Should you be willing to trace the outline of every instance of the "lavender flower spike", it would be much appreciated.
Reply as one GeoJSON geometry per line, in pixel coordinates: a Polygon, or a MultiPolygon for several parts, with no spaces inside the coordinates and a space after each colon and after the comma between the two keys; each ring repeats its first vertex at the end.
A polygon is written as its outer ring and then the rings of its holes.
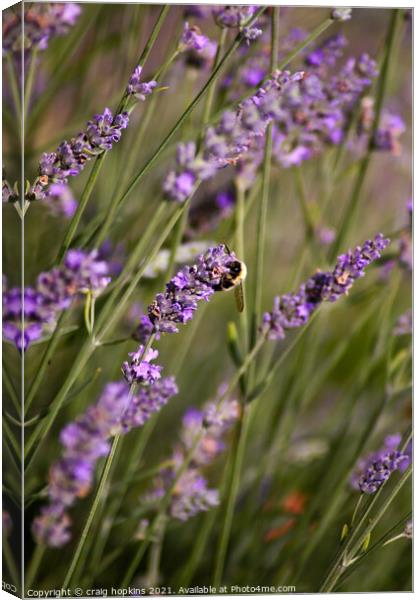
{"type": "Polygon", "coordinates": [[[25,351],[29,346],[55,327],[58,316],[61,311],[67,309],[77,297],[88,293],[97,298],[110,282],[108,262],[100,259],[96,250],[86,254],[83,250],[72,249],[67,253],[61,266],[39,275],[35,287],[17,288],[8,289],[6,280],[3,286],[3,337],[15,344],[20,351],[25,351]],[[24,308],[23,321],[22,323],[22,304],[24,308]]]}
{"type": "Polygon", "coordinates": [[[224,6],[220,5],[212,9],[213,14],[215,21],[220,27],[233,28],[241,28],[255,13],[258,7],[254,5],[240,6],[241,5],[224,6]]]}
{"type": "Polygon", "coordinates": [[[24,36],[23,45],[26,52],[34,47],[44,51],[47,47],[49,41],[52,37],[65,35],[71,27],[75,25],[81,11],[80,7],[77,3],[65,2],[55,3],[39,2],[24,7],[23,24],[21,10],[8,10],[4,12],[3,23],[3,52],[12,52],[19,56],[22,48],[22,31],[24,36]]]}
{"type": "Polygon", "coordinates": [[[303,73],[294,73],[277,71],[252,97],[239,104],[236,112],[229,110],[225,111],[218,124],[207,128],[201,152],[197,155],[194,142],[179,144],[177,154],[177,169],[169,173],[163,185],[167,197],[177,202],[182,202],[186,200],[193,190],[195,183],[199,180],[206,180],[213,176],[219,169],[236,163],[257,144],[258,139],[262,138],[269,124],[282,114],[281,97],[289,85],[302,79],[303,73]]]}
{"type": "Polygon", "coordinates": [[[222,385],[218,391],[217,398],[212,402],[207,403],[202,410],[194,408],[188,409],[184,416],[180,435],[181,445],[174,450],[170,467],[162,469],[154,482],[153,489],[142,499],[152,507],[172,486],[177,473],[191,448],[198,433],[205,427],[205,434],[200,441],[186,470],[177,481],[171,497],[169,512],[174,519],[185,521],[199,513],[211,509],[219,504],[219,497],[218,490],[209,488],[207,480],[202,473],[202,469],[213,461],[225,448],[225,436],[240,416],[240,408],[238,402],[233,399],[224,399],[221,403],[216,399],[222,397],[225,392],[226,386],[222,385]]]}
{"type": "MultiPolygon", "coordinates": [[[[108,384],[96,404],[89,406],[85,412],[74,421],[65,426],[60,435],[60,440],[63,447],[62,457],[50,468],[48,490],[49,504],[43,508],[40,515],[33,522],[32,531],[37,541],[52,547],[59,547],[68,542],[70,538],[68,509],[74,505],[78,499],[83,498],[90,492],[94,479],[96,465],[100,458],[108,455],[110,448],[110,438],[118,434],[124,434],[136,427],[142,426],[155,412],[159,411],[178,390],[174,378],[157,379],[144,374],[147,367],[141,377],[141,386],[137,393],[132,394],[124,381],[108,384]]],[[[161,367],[153,367],[159,378],[161,367]]]]}
{"type": "Polygon", "coordinates": [[[143,101],[145,101],[146,97],[151,94],[154,89],[157,85],[156,81],[152,80],[148,82],[142,82],[141,80],[142,68],[139,64],[135,69],[130,78],[128,84],[126,91],[126,96],[135,96],[136,99],[143,101]]]}
{"type": "Polygon", "coordinates": [[[402,437],[398,434],[387,436],[383,447],[378,451],[369,455],[358,462],[354,473],[351,478],[351,483],[354,488],[358,488],[362,492],[368,494],[374,494],[388,479],[395,470],[404,471],[411,462],[410,450],[402,451],[397,450],[402,437]]]}
{"type": "Polygon", "coordinates": [[[223,277],[230,272],[231,267],[238,261],[233,252],[229,252],[224,245],[220,245],[210,248],[203,254],[199,256],[195,264],[182,268],[170,281],[166,286],[165,292],[157,294],[154,301],[148,308],[148,315],[153,327],[154,332],[177,333],[178,329],[177,325],[186,323],[192,319],[200,301],[207,301],[218,290],[223,277]]]}
{"type": "Polygon", "coordinates": [[[71,534],[69,530],[71,523],[70,518],[61,505],[52,504],[43,508],[40,515],[34,519],[32,526],[32,530],[34,537],[39,544],[43,544],[55,548],[65,545],[71,538],[71,534]]]}
{"type": "Polygon", "coordinates": [[[273,311],[264,314],[262,329],[268,337],[274,340],[284,338],[286,330],[302,326],[306,323],[313,312],[322,301],[334,302],[343,295],[347,294],[356,279],[364,276],[366,267],[372,262],[380,257],[382,252],[390,242],[379,233],[373,240],[367,240],[361,247],[357,247],[340,256],[335,267],[332,272],[318,272],[302,285],[296,294],[286,294],[275,298],[273,311]]]}
{"type": "Polygon", "coordinates": [[[80,133],[69,141],[63,141],[55,152],[49,153],[44,153],[39,163],[39,175],[26,194],[26,199],[30,201],[43,200],[56,193],[56,188],[51,189],[52,184],[66,184],[69,177],[77,176],[84,169],[85,163],[98,155],[111,149],[115,143],[119,142],[123,131],[128,125],[128,113],[124,112],[114,116],[109,108],[105,108],[104,113],[95,115],[87,124],[86,130],[80,133]]]}

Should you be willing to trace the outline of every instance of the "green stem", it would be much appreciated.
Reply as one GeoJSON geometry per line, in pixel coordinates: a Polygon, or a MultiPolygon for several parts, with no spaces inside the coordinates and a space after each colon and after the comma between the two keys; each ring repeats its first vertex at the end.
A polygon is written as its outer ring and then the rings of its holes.
{"type": "Polygon", "coordinates": [[[171,247],[168,265],[166,271],[164,275],[164,282],[169,281],[173,273],[174,268],[176,263],[176,257],[178,249],[181,244],[185,230],[188,221],[188,217],[189,211],[185,210],[183,213],[176,226],[172,242],[171,247]]]}
{"type": "Polygon", "coordinates": [[[360,164],[358,172],[350,199],[343,216],[339,230],[334,243],[331,247],[329,256],[330,260],[340,251],[350,232],[354,223],[358,206],[360,202],[362,190],[371,159],[374,151],[373,143],[379,126],[383,103],[389,79],[391,59],[394,54],[393,49],[402,10],[396,9],[392,11],[385,45],[386,52],[378,82],[375,110],[375,116],[373,124],[366,154],[360,164]]]}
{"type": "Polygon", "coordinates": [[[307,242],[313,239],[315,228],[308,206],[304,185],[303,177],[301,167],[297,167],[295,170],[295,179],[297,191],[297,195],[300,205],[305,227],[305,233],[307,242]]]}
{"type": "Polygon", "coordinates": [[[17,394],[4,362],[3,363],[2,367],[3,381],[11,400],[15,408],[18,415],[21,416],[21,405],[17,394]]]}
{"type": "Polygon", "coordinates": [[[18,460],[18,465],[21,458],[21,450],[19,444],[16,439],[14,435],[12,430],[11,430],[7,421],[3,419],[2,428],[3,426],[3,431],[5,435],[5,438],[9,441],[10,445],[14,452],[17,460],[18,460]]]}
{"type": "Polygon", "coordinates": [[[36,46],[32,51],[31,55],[26,83],[24,89],[24,107],[23,109],[24,121],[26,124],[26,118],[28,113],[28,109],[31,97],[34,80],[36,69],[36,62],[38,54],[36,46]]]}
{"type": "MultiPolygon", "coordinates": [[[[369,522],[358,539],[354,544],[348,553],[349,546],[360,532],[361,524],[359,524],[350,537],[344,548],[339,554],[335,563],[321,587],[319,591],[323,593],[332,592],[339,580],[341,576],[348,567],[358,551],[362,546],[365,537],[371,533],[383,516],[394,499],[412,474],[412,465],[410,465],[399,480],[386,500],[373,518],[369,522]]],[[[376,502],[378,495],[376,495],[370,504],[366,512],[369,513],[372,507],[376,502]]]]}
{"type": "Polygon", "coordinates": [[[19,121],[19,127],[21,127],[22,116],[22,104],[20,90],[18,83],[18,79],[16,73],[16,71],[11,54],[8,52],[6,55],[6,61],[9,79],[11,90],[15,111],[19,121]]]}
{"type": "Polygon", "coordinates": [[[2,551],[5,562],[11,578],[11,581],[15,586],[19,591],[20,585],[20,579],[16,564],[13,556],[7,535],[3,533],[2,551]]]}
{"type": "Polygon", "coordinates": [[[62,387],[50,405],[50,411],[44,420],[40,422],[28,440],[25,447],[25,470],[29,468],[42,445],[53,423],[74,383],[82,371],[90,357],[95,350],[95,346],[90,338],[88,338],[79,353],[76,360],[73,364],[67,377],[62,387]]]}
{"type": "MultiPolygon", "coordinates": [[[[151,418],[145,425],[139,433],[137,440],[133,447],[128,445],[126,450],[129,455],[127,471],[122,481],[117,483],[112,487],[116,487],[118,491],[108,509],[103,519],[104,524],[97,538],[95,545],[91,554],[91,560],[90,562],[92,573],[96,576],[97,565],[102,563],[102,556],[108,540],[117,515],[123,503],[129,485],[133,480],[133,476],[136,470],[141,463],[143,454],[152,432],[155,426],[156,420],[151,418]]],[[[122,446],[122,455],[124,452],[124,446],[122,446]]],[[[122,550],[120,546],[117,550],[122,550]]],[[[129,444],[129,440],[125,441],[129,444]]]]}
{"type": "Polygon", "coordinates": [[[407,537],[405,533],[404,532],[402,533],[397,535],[387,540],[383,545],[384,546],[385,546],[396,541],[407,537]]]}
{"type": "Polygon", "coordinates": [[[356,518],[362,502],[364,497],[362,494],[359,497],[354,510],[351,520],[351,527],[353,527],[356,521],[356,518]]]}
{"type": "Polygon", "coordinates": [[[309,36],[299,44],[279,63],[277,68],[281,70],[285,69],[293,59],[297,56],[318,37],[328,29],[335,22],[332,18],[328,18],[317,26],[309,36]]]}
{"type": "MultiPolygon", "coordinates": [[[[216,508],[206,513],[204,523],[199,529],[199,533],[186,563],[182,569],[177,580],[179,586],[188,587],[195,572],[203,556],[210,534],[213,530],[220,508],[216,508]]],[[[220,487],[220,497],[223,498],[225,494],[227,486],[231,479],[233,466],[233,455],[229,453],[226,466],[224,470],[220,487]]]]}
{"type": "MultiPolygon", "coordinates": [[[[153,94],[146,104],[146,108],[139,126],[135,139],[135,144],[131,150],[126,167],[126,173],[129,175],[136,160],[140,150],[143,146],[143,139],[155,110],[158,98],[157,94],[153,94]]],[[[119,202],[119,198],[116,192],[128,179],[124,178],[121,184],[118,185],[114,191],[111,202],[107,210],[106,215],[101,223],[99,220],[98,235],[95,239],[95,248],[99,247],[107,237],[109,231],[114,224],[119,202]]],[[[154,79],[158,81],[159,77],[163,79],[167,70],[177,55],[176,51],[172,56],[155,75],[154,79]]],[[[141,201],[137,209],[140,213],[145,198],[141,201]]]]}
{"type": "Polygon", "coordinates": [[[63,588],[67,588],[71,582],[72,577],[77,565],[85,544],[93,522],[94,518],[106,486],[112,465],[113,460],[120,440],[120,435],[116,435],[113,441],[111,449],[106,461],[101,477],[97,492],[81,535],[79,541],[63,583],[63,588]]]}
{"type": "Polygon", "coordinates": [[[37,545],[33,553],[28,569],[27,574],[24,578],[25,588],[29,590],[32,586],[41,564],[46,548],[44,545],[37,545]]]}
{"type": "Polygon", "coordinates": [[[75,213],[70,223],[58,253],[57,262],[61,262],[70,246],[91,195],[100,171],[106,152],[104,152],[96,158],[92,170],[90,171],[88,179],[83,191],[75,213]]]}
{"type": "MultiPolygon", "coordinates": [[[[263,165],[262,188],[257,225],[257,231],[256,266],[252,325],[251,340],[251,345],[256,340],[258,328],[261,321],[264,266],[264,262],[266,235],[266,224],[269,196],[271,170],[272,148],[272,122],[267,127],[266,133],[263,165]]],[[[279,36],[279,7],[273,8],[271,28],[271,42],[270,71],[273,72],[277,67],[278,48],[279,36]]]]}
{"type": "Polygon", "coordinates": [[[238,438],[236,447],[232,449],[234,457],[232,477],[230,487],[228,492],[228,496],[222,531],[217,550],[213,583],[214,587],[218,590],[221,584],[223,575],[226,556],[233,521],[235,505],[240,483],[240,477],[242,469],[251,416],[252,405],[244,405],[242,416],[239,426],[238,438]]]}
{"type": "Polygon", "coordinates": [[[58,320],[53,334],[48,343],[48,345],[42,357],[41,362],[37,369],[36,374],[28,393],[25,404],[25,416],[26,416],[39,388],[49,364],[49,362],[55,351],[60,338],[60,333],[64,324],[65,318],[67,313],[63,310],[58,320]]]}
{"type": "MultiPolygon", "coordinates": [[[[245,192],[242,186],[236,182],[236,199],[235,222],[235,238],[236,252],[241,261],[245,261],[246,257],[245,254],[244,231],[245,215],[246,209],[245,192]]],[[[246,298],[246,283],[244,280],[242,284],[245,308],[240,314],[240,324],[242,341],[242,347],[245,353],[247,353],[249,345],[248,334],[248,316],[246,298]]]]}
{"type": "Polygon", "coordinates": [[[155,539],[151,547],[149,565],[147,576],[147,587],[153,587],[157,585],[159,581],[159,575],[160,561],[163,543],[167,520],[167,516],[164,514],[159,515],[159,521],[156,527],[155,539]]]}
{"type": "MultiPolygon", "coordinates": [[[[213,106],[214,99],[216,88],[215,79],[212,84],[209,88],[204,108],[202,122],[204,131],[210,121],[213,106]]],[[[220,30],[218,43],[215,57],[214,62],[214,69],[218,66],[220,62],[221,55],[223,51],[227,37],[228,29],[226,28],[221,28],[220,30]]],[[[200,142],[198,146],[198,151],[201,144],[203,136],[203,132],[202,131],[200,142]]]]}
{"type": "MultiPolygon", "coordinates": [[[[136,468],[141,461],[144,450],[156,423],[155,417],[152,417],[147,423],[139,434],[137,442],[133,449],[130,447],[128,466],[127,471],[123,479],[119,484],[120,490],[116,497],[110,506],[107,514],[104,518],[105,526],[101,528],[101,531],[97,538],[97,541],[91,553],[92,557],[92,565],[94,570],[100,561],[108,538],[118,511],[124,499],[125,494],[136,468]]],[[[143,356],[145,356],[155,339],[155,334],[151,334],[143,351],[143,356]]]]}
{"type": "MultiPolygon", "coordinates": [[[[377,549],[383,548],[386,544],[385,540],[387,539],[389,535],[403,524],[412,516],[412,512],[410,511],[392,527],[388,530],[378,539],[376,543],[369,547],[367,551],[363,553],[357,558],[356,562],[349,566],[345,573],[339,581],[339,589],[347,579],[353,575],[354,571],[358,568],[361,563],[363,563],[368,556],[377,549]]],[[[405,537],[403,533],[401,537],[405,537]]]]}

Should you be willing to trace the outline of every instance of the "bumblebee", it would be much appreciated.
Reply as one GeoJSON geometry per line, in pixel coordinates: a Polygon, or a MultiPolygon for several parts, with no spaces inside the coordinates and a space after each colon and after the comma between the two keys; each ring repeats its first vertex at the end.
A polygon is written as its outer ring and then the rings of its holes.
{"type": "Polygon", "coordinates": [[[229,270],[221,275],[219,284],[213,287],[215,291],[227,291],[234,289],[237,308],[239,312],[243,312],[244,308],[244,301],[243,282],[247,274],[247,268],[245,263],[236,259],[227,265],[229,270]]]}

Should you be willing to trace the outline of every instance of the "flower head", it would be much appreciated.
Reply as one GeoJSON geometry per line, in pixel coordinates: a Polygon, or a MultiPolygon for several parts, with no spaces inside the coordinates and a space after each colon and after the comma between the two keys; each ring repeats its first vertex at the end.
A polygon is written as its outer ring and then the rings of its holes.
{"type": "Polygon", "coordinates": [[[198,156],[194,142],[178,145],[177,162],[177,169],[169,173],[163,185],[163,189],[169,198],[178,202],[183,202],[192,192],[197,181],[209,179],[220,169],[237,163],[256,144],[258,138],[262,139],[269,123],[281,115],[281,97],[287,87],[304,76],[301,72],[292,75],[288,72],[282,72],[278,71],[266,82],[262,85],[252,97],[240,103],[236,111],[227,110],[223,114],[217,125],[208,127],[206,131],[202,149],[198,156]]]}
{"type": "Polygon", "coordinates": [[[351,477],[351,484],[355,489],[359,489],[362,493],[372,494],[376,492],[389,478],[395,470],[404,471],[412,460],[408,448],[404,451],[397,450],[401,441],[401,436],[397,434],[386,437],[383,447],[376,452],[370,454],[366,457],[359,460],[354,472],[351,477]]]}
{"type": "Polygon", "coordinates": [[[46,198],[47,203],[50,208],[52,213],[61,216],[61,215],[67,218],[71,218],[74,214],[77,208],[77,202],[75,199],[69,186],[61,182],[53,183],[49,188],[49,192],[46,198]]]}
{"type": "Polygon", "coordinates": [[[11,185],[5,177],[3,172],[2,189],[2,203],[13,203],[19,200],[19,193],[17,185],[17,181],[13,187],[11,185]]]}
{"type": "Polygon", "coordinates": [[[148,308],[148,315],[155,332],[174,333],[178,332],[178,324],[184,324],[192,319],[200,301],[208,301],[214,292],[218,290],[223,277],[230,272],[231,265],[238,260],[233,252],[229,252],[224,244],[210,248],[203,254],[199,256],[195,264],[181,268],[166,286],[165,292],[157,294],[154,301],[148,308]]]}
{"type": "Polygon", "coordinates": [[[240,416],[239,406],[236,400],[228,398],[222,398],[226,390],[225,386],[221,386],[214,401],[207,404],[202,410],[191,408],[184,415],[180,437],[181,445],[176,448],[172,457],[171,465],[162,469],[154,481],[153,488],[143,499],[152,506],[162,498],[173,485],[176,478],[176,483],[172,491],[169,512],[172,517],[181,521],[185,521],[199,513],[210,509],[218,505],[219,501],[218,490],[209,488],[207,480],[202,473],[202,468],[212,462],[225,448],[224,439],[228,431],[240,416]],[[177,474],[183,462],[193,446],[197,436],[203,431],[205,432],[195,449],[189,465],[179,478],[177,474]]]}
{"type": "MultiPolygon", "coordinates": [[[[174,378],[160,379],[160,367],[152,367],[158,370],[155,379],[144,373],[136,379],[140,385],[138,391],[132,392],[124,381],[114,382],[106,385],[98,401],[87,408],[85,412],[74,421],[66,425],[61,432],[60,439],[63,449],[61,457],[50,467],[48,489],[49,505],[43,508],[40,515],[33,521],[33,533],[38,542],[54,547],[63,546],[71,537],[69,529],[70,521],[66,512],[77,500],[87,496],[93,485],[96,465],[100,458],[108,455],[110,448],[110,439],[117,434],[124,434],[136,427],[142,426],[155,412],[159,411],[178,390],[174,378]]],[[[148,356],[150,361],[154,356],[148,356]]]]}
{"type": "Polygon", "coordinates": [[[393,332],[395,336],[410,335],[412,334],[413,326],[413,319],[412,310],[410,309],[403,314],[398,318],[397,323],[395,327],[393,332]]]}
{"type": "Polygon", "coordinates": [[[14,343],[20,351],[25,351],[29,345],[39,339],[48,331],[54,329],[59,313],[63,310],[67,309],[78,296],[89,293],[94,297],[99,296],[110,282],[108,262],[99,259],[97,250],[89,253],[72,248],[65,256],[63,264],[39,275],[35,287],[17,288],[8,289],[6,284],[3,288],[3,336],[8,340],[14,343]]]}
{"type": "Polygon", "coordinates": [[[258,7],[249,5],[245,6],[236,5],[228,6],[220,6],[212,7],[212,12],[216,23],[221,27],[230,28],[240,28],[248,22],[255,13],[258,7]]]}
{"type": "MultiPolygon", "coordinates": [[[[69,177],[77,176],[84,168],[87,161],[100,154],[111,149],[114,144],[120,141],[122,130],[128,126],[128,113],[125,112],[113,115],[110,109],[106,108],[102,114],[96,114],[87,124],[86,130],[80,133],[69,141],[63,141],[53,153],[44,153],[39,163],[39,175],[31,186],[25,197],[30,201],[47,199],[51,191],[51,186],[55,184],[66,184],[69,177]]],[[[56,194],[57,188],[53,188],[53,194],[56,194]]]]}
{"type": "Polygon", "coordinates": [[[28,348],[30,344],[35,342],[41,338],[45,327],[54,323],[54,313],[52,309],[44,304],[42,295],[33,288],[29,287],[23,289],[19,288],[14,288],[8,289],[4,285],[3,292],[3,338],[15,344],[19,351],[24,351],[28,348]]]}
{"type": "Polygon", "coordinates": [[[37,542],[52,547],[60,547],[67,543],[71,537],[69,529],[71,522],[69,517],[61,505],[52,504],[43,508],[40,515],[34,519],[32,526],[32,532],[37,542]]]}
{"type": "Polygon", "coordinates": [[[141,345],[135,352],[129,353],[130,358],[130,362],[127,361],[122,364],[122,371],[126,380],[130,384],[135,383],[145,385],[143,384],[149,385],[160,379],[162,367],[152,364],[152,362],[158,355],[158,351],[151,348],[144,354],[144,347],[141,345]]]}
{"type": "Polygon", "coordinates": [[[23,24],[21,11],[5,11],[3,21],[3,51],[19,54],[22,48],[22,33],[23,35],[23,46],[26,51],[36,48],[43,50],[47,48],[49,40],[54,37],[65,35],[76,22],[81,12],[81,8],[78,4],[69,2],[63,3],[34,3],[29,7],[25,6],[23,16],[23,24]]]}
{"type": "Polygon", "coordinates": [[[286,294],[275,298],[273,310],[264,315],[262,328],[270,339],[276,340],[285,337],[286,330],[302,326],[306,323],[311,315],[320,303],[324,301],[334,302],[349,291],[355,280],[364,276],[366,267],[372,262],[380,257],[382,252],[390,242],[379,233],[373,240],[368,240],[362,245],[340,256],[333,271],[329,272],[318,272],[302,285],[296,294],[286,294]]]}
{"type": "Polygon", "coordinates": [[[181,50],[194,50],[197,52],[201,52],[206,47],[210,40],[202,33],[198,26],[192,26],[187,22],[185,22],[180,44],[181,50]]]}
{"type": "Polygon", "coordinates": [[[142,82],[141,79],[142,72],[142,68],[139,64],[135,69],[130,78],[128,84],[126,91],[126,94],[130,96],[132,95],[139,100],[145,101],[146,97],[152,93],[154,89],[157,85],[157,81],[151,80],[148,82],[142,82]]]}

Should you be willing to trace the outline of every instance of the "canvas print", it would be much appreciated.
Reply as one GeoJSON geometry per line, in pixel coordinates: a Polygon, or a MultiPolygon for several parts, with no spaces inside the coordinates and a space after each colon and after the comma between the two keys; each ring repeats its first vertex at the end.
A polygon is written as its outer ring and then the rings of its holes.
{"type": "Polygon", "coordinates": [[[412,591],[412,66],[413,8],[62,2],[22,2],[3,10],[3,297],[3,591],[29,598],[412,591]]]}

